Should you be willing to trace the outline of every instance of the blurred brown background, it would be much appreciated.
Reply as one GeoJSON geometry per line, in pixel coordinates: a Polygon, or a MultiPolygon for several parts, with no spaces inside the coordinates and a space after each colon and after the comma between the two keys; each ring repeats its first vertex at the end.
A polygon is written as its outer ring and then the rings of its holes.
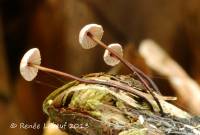
{"type": "MultiPolygon", "coordinates": [[[[119,42],[126,48],[125,55],[131,62],[144,71],[149,74],[154,75],[154,73],[147,67],[142,59],[138,56],[137,51],[138,46],[141,41],[146,38],[154,39],[158,43],[186,70],[189,75],[200,83],[200,5],[200,0],[175,0],[171,1],[167,0],[93,0],[2,0],[0,3],[0,92],[0,133],[3,135],[38,135],[42,133],[42,128],[39,130],[28,130],[16,128],[12,129],[9,127],[12,122],[19,123],[21,122],[33,124],[35,122],[43,124],[47,119],[46,115],[42,112],[42,102],[49,93],[56,88],[64,84],[46,73],[40,73],[34,82],[27,82],[23,80],[19,73],[19,63],[21,58],[26,51],[32,47],[36,47],[40,49],[42,57],[42,65],[80,76],[86,73],[107,71],[111,68],[104,64],[102,57],[104,50],[98,47],[91,50],[83,50],[78,43],[78,35],[80,30],[85,24],[92,23],[101,24],[104,28],[105,33],[103,39],[106,43],[119,42]],[[42,82],[42,84],[37,82],[38,81],[42,82]]],[[[161,89],[169,90],[161,93],[169,94],[173,94],[172,89],[164,79],[155,79],[161,89]]],[[[120,73],[129,73],[123,68],[120,73]]]]}

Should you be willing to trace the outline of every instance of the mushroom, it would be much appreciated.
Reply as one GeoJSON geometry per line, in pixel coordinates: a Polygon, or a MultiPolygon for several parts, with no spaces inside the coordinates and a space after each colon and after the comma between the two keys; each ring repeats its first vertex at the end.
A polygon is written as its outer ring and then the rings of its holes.
{"type": "Polygon", "coordinates": [[[153,90],[160,94],[160,92],[158,88],[154,82],[144,73],[139,69],[133,65],[110,48],[104,43],[101,40],[103,33],[103,29],[101,25],[93,24],[89,24],[82,28],[79,35],[79,41],[82,47],[86,49],[89,49],[96,46],[98,44],[105,49],[106,49],[113,55],[118,59],[127,67],[137,76],[146,89],[154,98],[156,102],[160,109],[161,114],[164,114],[160,103],[158,99],[153,91],[153,90]],[[97,35],[102,35],[100,36],[95,36],[97,35]],[[148,85],[150,84],[151,86],[148,85]],[[153,89],[152,91],[152,87],[153,89]],[[93,41],[95,42],[92,42],[93,41]]]}
{"type": "MultiPolygon", "coordinates": [[[[117,65],[120,61],[119,59],[114,56],[106,49],[104,53],[104,57],[103,55],[104,60],[107,65],[113,66],[117,65]]],[[[111,44],[107,47],[110,48],[118,54],[119,56],[123,57],[123,50],[121,45],[117,43],[112,43],[114,44],[111,44]]]]}
{"type": "MultiPolygon", "coordinates": [[[[58,75],[64,76],[64,77],[76,80],[83,83],[96,84],[107,85],[105,86],[115,87],[122,90],[126,91],[130,93],[132,93],[141,97],[145,100],[146,100],[148,104],[149,104],[153,111],[153,107],[151,104],[149,100],[149,97],[145,94],[141,92],[136,90],[131,87],[125,85],[121,85],[111,82],[97,80],[93,80],[81,78],[74,76],[70,74],[59,71],[41,66],[41,57],[40,52],[38,48],[33,48],[26,52],[24,56],[22,58],[20,65],[20,72],[22,76],[25,80],[30,81],[34,79],[37,75],[39,69],[40,70],[46,72],[52,73],[58,75]]],[[[50,106],[52,103],[51,99],[48,103],[50,106]]]]}
{"type": "Polygon", "coordinates": [[[40,52],[38,48],[33,48],[29,50],[23,57],[20,63],[20,72],[24,79],[28,81],[32,81],[37,75],[38,71],[38,68],[31,66],[28,64],[33,64],[40,65],[41,63],[41,59],[40,52]]]}
{"type": "Polygon", "coordinates": [[[88,35],[90,33],[94,36],[99,40],[101,40],[103,35],[103,31],[104,32],[102,27],[101,25],[93,24],[89,24],[87,25],[80,31],[79,36],[79,41],[81,45],[84,49],[89,49],[94,47],[98,44],[96,42],[91,39],[88,35]]]}
{"type": "MultiPolygon", "coordinates": [[[[33,48],[26,52],[24,56],[22,58],[20,65],[20,72],[22,76],[25,80],[30,81],[34,79],[37,75],[39,69],[40,70],[46,72],[52,73],[58,75],[64,76],[64,77],[76,80],[83,83],[96,84],[106,85],[111,87],[115,87],[122,90],[126,91],[130,93],[132,93],[141,97],[145,100],[146,100],[149,105],[150,105],[152,110],[153,110],[153,106],[151,104],[149,100],[149,97],[145,94],[141,92],[136,90],[131,87],[125,85],[121,85],[111,82],[97,80],[93,80],[81,78],[74,76],[70,74],[59,71],[41,66],[41,57],[40,52],[38,48],[33,48]]],[[[49,105],[53,104],[52,103],[51,99],[49,102],[49,105]]],[[[113,52],[118,53],[114,51],[109,47],[113,52]]]]}
{"type": "Polygon", "coordinates": [[[170,74],[174,74],[171,69],[167,69],[169,70],[168,72],[166,67],[165,69],[166,62],[169,62],[168,57],[168,56],[158,44],[154,41],[150,39],[146,39],[144,40],[140,43],[139,50],[138,50],[140,55],[144,58],[148,66],[149,65],[151,67],[155,68],[153,69],[160,69],[158,70],[166,69],[160,72],[162,72],[166,74],[168,73],[166,72],[172,73],[170,74]],[[161,63],[160,65],[156,63],[161,63]]]}
{"type": "MultiPolygon", "coordinates": [[[[114,56],[118,59],[127,67],[137,76],[138,76],[139,80],[143,83],[144,86],[148,91],[152,91],[149,85],[148,86],[148,82],[154,90],[159,94],[161,94],[157,86],[153,81],[151,78],[150,78],[144,73],[139,69],[133,65],[117,53],[110,48],[104,43],[101,40],[101,38],[96,37],[94,33],[88,28],[94,26],[92,27],[98,26],[99,28],[100,26],[102,30],[103,29],[101,25],[93,24],[89,24],[82,28],[82,30],[80,32],[79,37],[79,41],[82,47],[85,48],[87,48],[84,46],[92,46],[90,45],[86,45],[87,42],[84,42],[84,45],[83,42],[81,41],[91,39],[88,41],[94,40],[92,41],[96,42],[95,47],[97,43],[99,45],[102,47],[107,50],[114,56]]],[[[97,27],[96,27],[96,31],[97,29],[97,27]]],[[[149,92],[151,93],[153,92],[149,92]]],[[[103,32],[102,33],[103,35],[103,32]]],[[[94,48],[94,45],[93,46],[94,48]]]]}
{"type": "Polygon", "coordinates": [[[20,63],[20,72],[23,78],[28,81],[31,81],[37,76],[38,70],[42,70],[42,71],[51,73],[63,76],[69,78],[75,79],[76,80],[81,81],[81,78],[79,78],[70,74],[65,73],[63,72],[48,68],[41,66],[40,67],[41,61],[41,57],[40,52],[38,48],[33,48],[31,49],[25,53],[25,54],[22,58],[21,62],[20,63]]]}
{"type": "Polygon", "coordinates": [[[106,49],[118,59],[128,67],[132,70],[134,69],[131,66],[130,68],[130,63],[122,58],[122,56],[118,55],[119,54],[114,51],[101,41],[103,34],[104,31],[103,30],[102,26],[97,24],[89,24],[85,26],[81,29],[81,30],[79,34],[79,43],[81,44],[82,48],[86,49],[90,49],[94,47],[98,44],[105,49],[106,49]]]}

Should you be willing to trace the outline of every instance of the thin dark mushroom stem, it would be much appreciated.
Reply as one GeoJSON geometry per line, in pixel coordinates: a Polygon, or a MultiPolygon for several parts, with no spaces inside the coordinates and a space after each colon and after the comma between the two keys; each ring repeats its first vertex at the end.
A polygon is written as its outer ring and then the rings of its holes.
{"type": "Polygon", "coordinates": [[[73,79],[83,83],[92,84],[97,84],[104,85],[117,88],[125,91],[136,95],[144,99],[149,104],[150,108],[153,112],[155,112],[151,103],[148,98],[149,97],[146,97],[143,93],[132,88],[128,86],[124,85],[119,85],[112,82],[100,81],[96,80],[92,80],[80,78],[70,74],[63,72],[48,68],[38,65],[30,63],[28,65],[32,67],[34,67],[45,72],[47,72],[62,76],[66,77],[67,78],[73,79]]]}
{"type": "Polygon", "coordinates": [[[160,112],[163,116],[164,114],[164,113],[161,105],[158,99],[151,88],[149,86],[147,83],[148,82],[146,82],[147,81],[152,85],[153,89],[159,92],[159,91],[157,87],[150,78],[146,75],[140,70],[133,65],[131,63],[124,59],[120,56],[114,51],[107,46],[106,44],[99,40],[95,37],[89,32],[87,34],[88,38],[89,37],[94,41],[104,48],[108,50],[108,51],[114,55],[125,65],[137,76],[142,83],[146,89],[152,96],[156,102],[160,110],[160,112]],[[144,78],[147,80],[146,81],[144,79],[142,78],[144,78]]]}

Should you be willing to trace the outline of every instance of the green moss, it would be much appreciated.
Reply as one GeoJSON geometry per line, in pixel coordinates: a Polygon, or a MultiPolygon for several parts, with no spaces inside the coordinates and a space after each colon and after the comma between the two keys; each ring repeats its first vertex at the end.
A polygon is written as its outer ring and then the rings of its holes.
{"type": "Polygon", "coordinates": [[[94,111],[90,112],[91,115],[95,117],[100,118],[102,115],[103,114],[99,111],[94,111]]]}
{"type": "Polygon", "coordinates": [[[88,89],[84,90],[76,92],[75,93],[72,98],[71,102],[69,106],[72,107],[79,107],[90,110],[94,110],[100,103],[100,102],[102,99],[107,93],[106,91],[101,91],[103,90],[99,91],[94,89],[88,89]]]}

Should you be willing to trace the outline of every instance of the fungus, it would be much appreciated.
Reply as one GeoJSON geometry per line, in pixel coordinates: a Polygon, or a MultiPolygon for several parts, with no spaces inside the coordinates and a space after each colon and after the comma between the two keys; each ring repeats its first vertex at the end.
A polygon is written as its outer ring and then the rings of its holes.
{"type": "Polygon", "coordinates": [[[150,93],[155,100],[160,109],[160,112],[163,116],[164,114],[164,113],[161,105],[158,99],[153,91],[154,90],[159,94],[160,94],[160,92],[158,88],[152,80],[144,73],[139,69],[137,68],[125,59],[122,57],[117,53],[110,48],[104,43],[101,40],[103,33],[103,29],[101,25],[93,24],[94,25],[90,24],[82,28],[79,35],[79,41],[82,47],[85,48],[89,49],[96,46],[98,44],[105,49],[106,49],[113,55],[118,59],[134,73],[139,79],[143,85],[146,89],[146,91],[150,93]],[[100,36],[96,36],[96,33],[101,33],[101,39],[100,36]],[[102,34],[99,30],[99,28],[97,31],[97,26],[102,30],[102,34]],[[95,41],[93,42],[88,42],[90,41],[95,41]],[[93,27],[93,32],[92,30],[93,27]],[[151,86],[148,85],[150,84],[151,86]],[[95,43],[96,41],[96,45],[95,43]],[[152,89],[153,87],[153,90],[152,89]]]}
{"type": "Polygon", "coordinates": [[[38,71],[38,68],[28,65],[31,63],[31,64],[40,65],[41,63],[41,59],[40,52],[38,48],[33,48],[29,50],[23,57],[20,63],[20,72],[24,79],[28,81],[32,81],[37,75],[38,71]]]}
{"type": "MultiPolygon", "coordinates": [[[[28,81],[32,81],[37,75],[39,69],[40,70],[46,72],[47,72],[58,75],[68,78],[76,80],[83,83],[92,84],[97,84],[104,85],[117,88],[125,91],[139,96],[146,100],[147,102],[150,106],[152,111],[153,111],[153,107],[150,102],[148,96],[143,93],[132,88],[128,86],[124,85],[121,84],[121,85],[111,82],[102,81],[96,80],[91,80],[77,77],[73,75],[59,71],[41,66],[41,57],[39,49],[35,48],[33,48],[26,52],[21,61],[20,66],[20,72],[23,78],[28,81]]],[[[51,105],[51,100],[50,103],[51,105]]]]}
{"type": "Polygon", "coordinates": [[[81,45],[84,49],[89,49],[94,47],[98,44],[96,42],[91,39],[88,35],[88,33],[90,33],[94,36],[99,40],[101,40],[103,35],[103,31],[104,32],[102,27],[101,25],[93,24],[89,24],[87,25],[80,31],[79,36],[79,41],[81,45]]]}
{"type": "MultiPolygon", "coordinates": [[[[114,66],[118,64],[119,64],[120,60],[114,56],[106,49],[104,53],[104,57],[103,55],[104,60],[107,65],[114,66]]],[[[117,43],[113,43],[115,44],[111,44],[107,47],[110,48],[117,53],[122,57],[123,57],[123,50],[121,45],[117,43]]]]}

